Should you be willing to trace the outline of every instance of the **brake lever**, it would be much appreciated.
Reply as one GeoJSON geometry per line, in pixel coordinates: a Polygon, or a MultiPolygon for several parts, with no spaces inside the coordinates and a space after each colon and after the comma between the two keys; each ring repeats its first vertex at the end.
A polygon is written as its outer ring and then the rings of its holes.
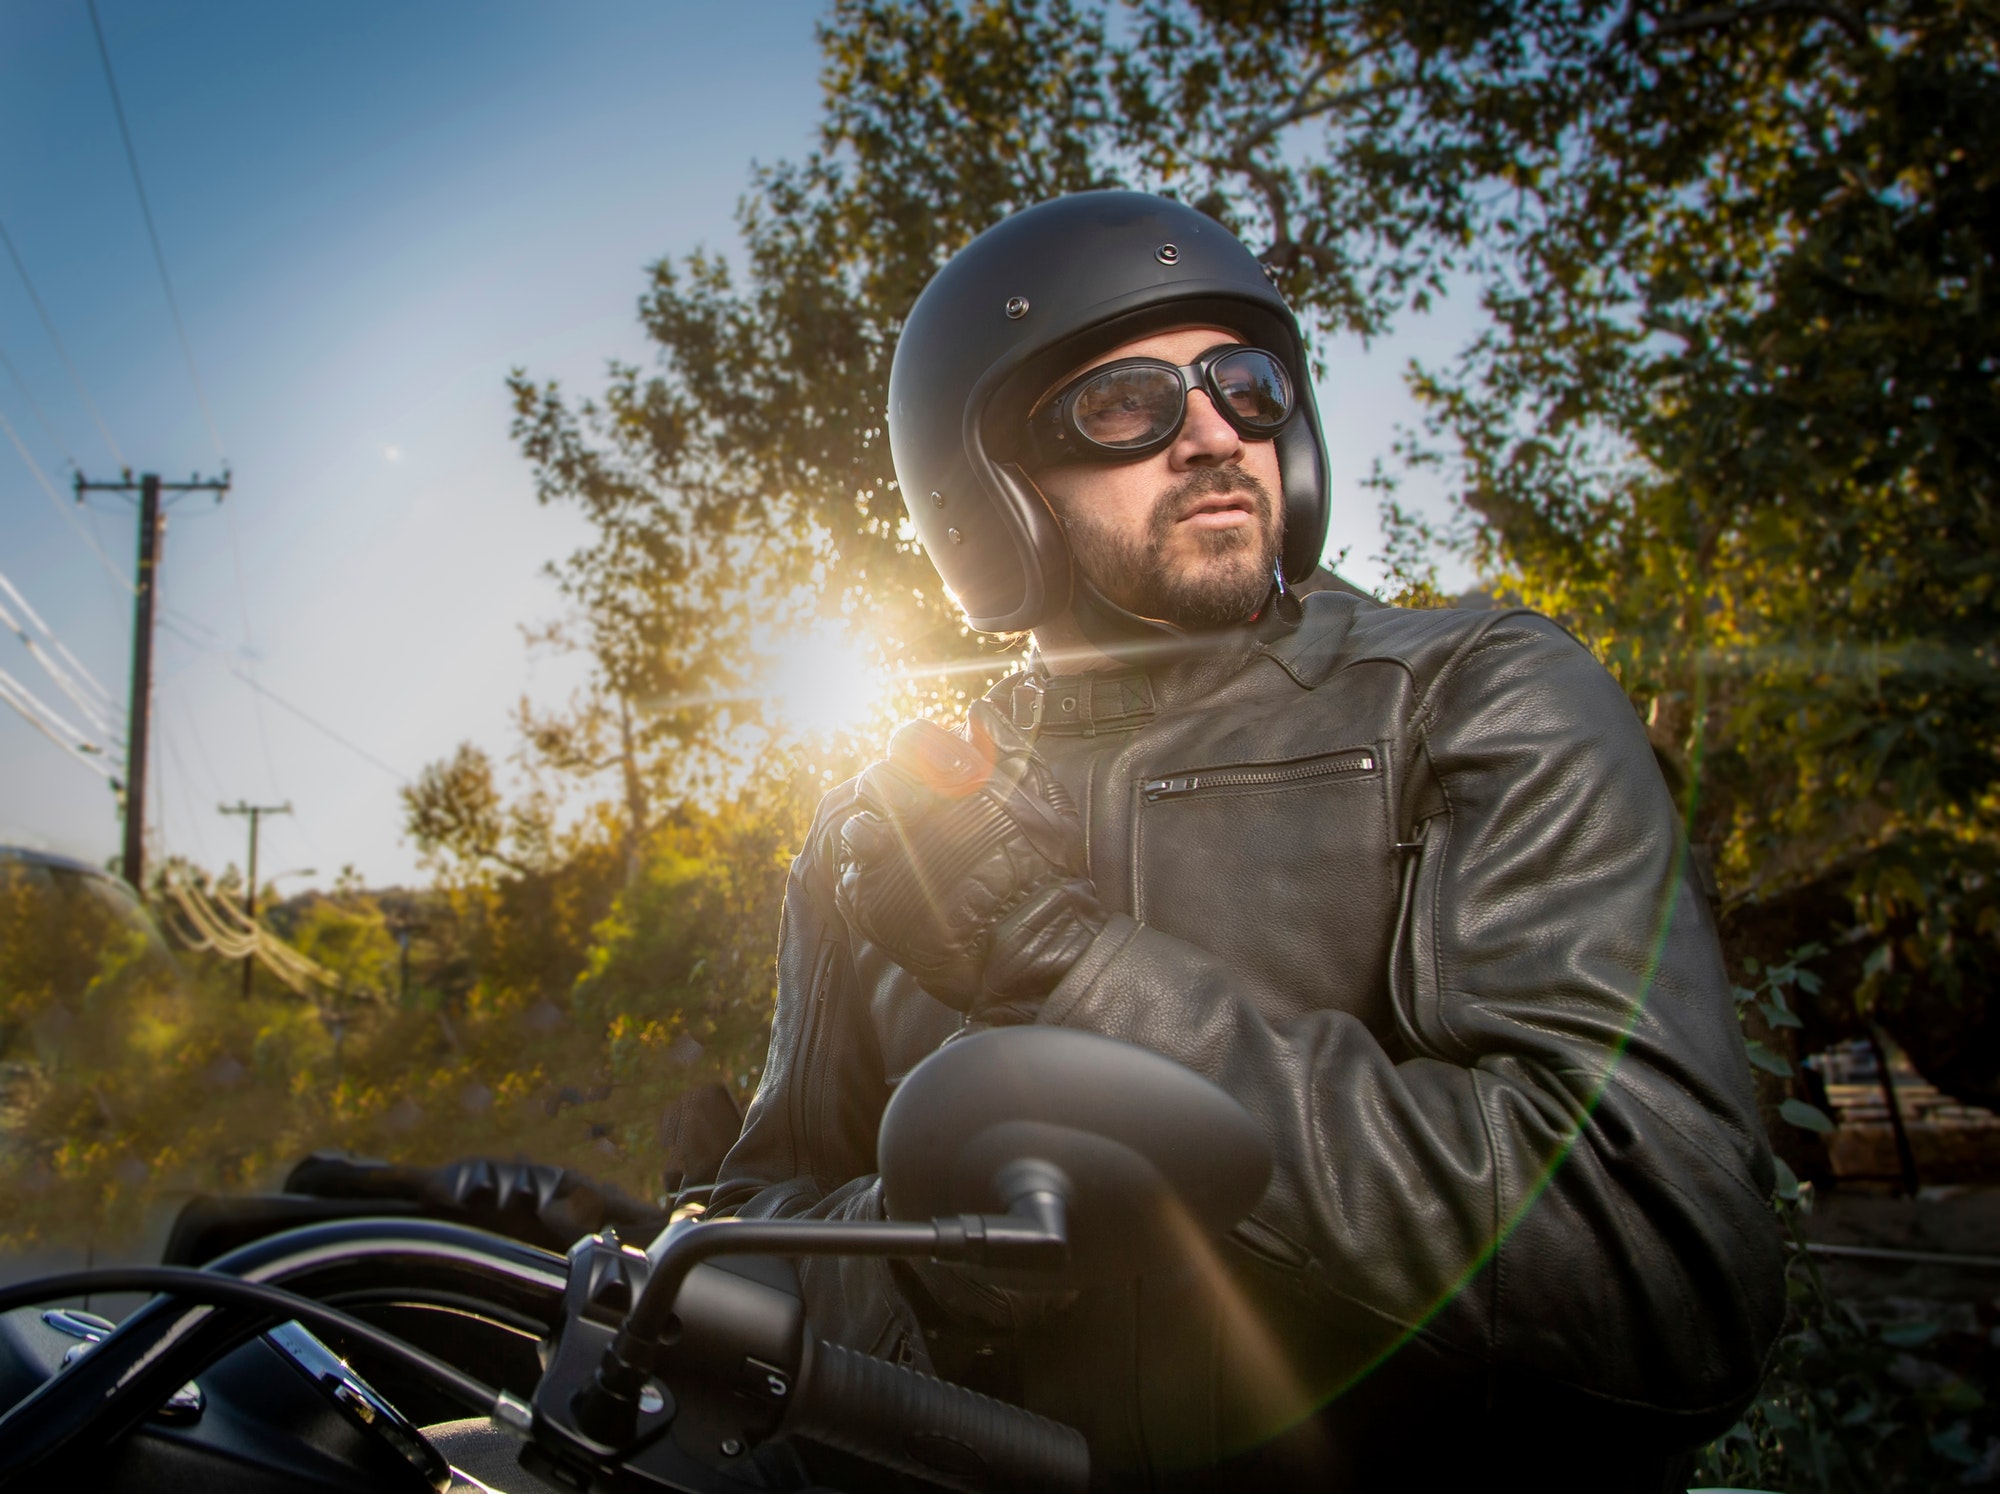
{"type": "Polygon", "coordinates": [[[545,1476],[580,1487],[617,1476],[622,1487],[709,1488],[716,1474],[728,1475],[757,1444],[777,1431],[795,1390],[810,1371],[811,1340],[794,1267],[773,1257],[831,1255],[926,1259],[1019,1269],[1054,1269],[1068,1260],[1066,1178],[1045,1164],[1023,1163],[1007,1170],[1001,1186],[1013,1205],[1005,1215],[960,1215],[928,1221],[688,1220],[669,1227],[646,1253],[623,1244],[611,1230],[573,1245],[562,1329],[534,1398],[534,1438],[522,1459],[545,1476]]]}
{"type": "Polygon", "coordinates": [[[558,1486],[591,1487],[613,1482],[626,1489],[705,1490],[727,1484],[748,1453],[776,1431],[803,1367],[808,1339],[803,1299],[790,1263],[754,1257],[699,1264],[685,1275],[654,1363],[640,1376],[632,1394],[605,1417],[597,1391],[599,1365],[655,1270],[647,1255],[607,1232],[580,1240],[570,1251],[570,1284],[563,1303],[563,1324],[534,1397],[532,1440],[521,1450],[522,1464],[558,1486]]]}

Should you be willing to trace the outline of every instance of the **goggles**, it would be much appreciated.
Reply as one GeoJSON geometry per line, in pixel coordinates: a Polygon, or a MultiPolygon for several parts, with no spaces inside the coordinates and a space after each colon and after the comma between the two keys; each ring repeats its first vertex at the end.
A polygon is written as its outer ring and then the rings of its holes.
{"type": "Polygon", "coordinates": [[[1210,348],[1189,365],[1177,366],[1163,360],[1138,356],[1092,368],[1071,381],[1028,420],[1033,454],[1042,466],[1085,461],[1125,461],[1147,456],[1172,444],[1185,422],[1188,393],[1198,390],[1206,394],[1219,414],[1246,439],[1271,439],[1291,416],[1295,402],[1290,378],[1276,355],[1261,349],[1233,343],[1210,348]]]}

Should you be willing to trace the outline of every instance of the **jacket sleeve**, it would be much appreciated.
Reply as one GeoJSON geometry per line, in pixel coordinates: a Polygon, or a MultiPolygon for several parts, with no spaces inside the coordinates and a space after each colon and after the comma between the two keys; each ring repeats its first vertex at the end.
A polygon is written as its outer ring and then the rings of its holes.
{"type": "MultiPolygon", "coordinates": [[[[1276,1026],[1265,1021],[1224,964],[1192,944],[1118,916],[1045,1004],[1041,1018],[1151,1046],[1216,1081],[1259,1117],[1276,1148],[1274,1180],[1258,1210],[1231,1237],[1257,1274],[1294,1302],[1302,1336],[1338,1363],[1323,1372],[1340,1384],[1415,1336],[1506,1392],[1529,1382],[1664,1417],[1693,1439],[1721,1429],[1752,1391],[1782,1312],[1781,1256],[1767,1200],[1773,1178],[1714,930],[1684,871],[1685,848],[1646,737],[1621,689],[1579,645],[1546,620],[1516,613],[1467,640],[1418,695],[1414,773],[1428,774],[1440,802],[1415,831],[1391,986],[1400,1039],[1396,1059],[1354,1016],[1328,1009],[1276,1026]]],[[[1338,887],[1328,886],[1328,917],[1338,917],[1338,887]]]]}
{"type": "MultiPolygon", "coordinates": [[[[844,926],[831,905],[832,847],[852,802],[851,784],[829,793],[788,879],[779,940],[776,1007],[765,1066],[738,1140],[728,1153],[709,1198],[708,1214],[763,1218],[880,1219],[884,1214],[875,1161],[875,1129],[888,1092],[865,993],[860,989],[844,926]]],[[[797,1262],[814,1332],[854,1350],[925,1364],[920,1331],[885,1262],[870,1258],[820,1257],[797,1262]]]]}

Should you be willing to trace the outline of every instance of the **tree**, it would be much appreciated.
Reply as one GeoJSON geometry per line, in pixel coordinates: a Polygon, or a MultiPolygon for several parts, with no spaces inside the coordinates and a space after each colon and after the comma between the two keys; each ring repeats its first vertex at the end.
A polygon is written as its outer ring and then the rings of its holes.
{"type": "Polygon", "coordinates": [[[350,1004],[379,1003],[394,997],[398,949],[379,900],[354,886],[338,887],[332,896],[313,893],[297,900],[288,912],[287,941],[337,981],[331,990],[313,993],[326,1006],[336,1011],[350,1004]]]}
{"type": "Polygon", "coordinates": [[[1417,378],[1473,518],[1476,555],[1514,593],[1572,623],[1620,672],[1682,780],[1691,833],[1716,845],[1733,899],[1821,910],[1838,890],[1855,934],[1845,986],[1861,1006],[1895,1014],[1939,1079],[1988,1094],[2000,1073],[2000,1008],[1989,991],[2000,865],[2000,683],[1994,582],[1996,353],[1994,148],[2000,141],[2000,26],[1977,4],[1878,5],[1150,6],[1126,96],[1127,118],[1164,134],[1149,156],[1264,234],[1294,296],[1360,331],[1452,270],[1479,275],[1492,325],[1451,370],[1417,378]]]}
{"type": "Polygon", "coordinates": [[[974,653],[903,526],[879,419],[898,317],[942,258],[1011,209],[1066,190],[1120,183],[1170,191],[1196,202],[1252,242],[1317,333],[1374,334],[1452,285],[1477,284],[1490,324],[1452,367],[1413,372],[1431,419],[1405,455],[1446,466],[1466,507],[1468,549],[1496,588],[1566,620],[1619,672],[1679,784],[1692,838],[1715,847],[1729,900],[1759,917],[1834,918],[1856,930],[1842,987],[1865,1009],[1952,1014],[1926,1058],[1975,1090],[2000,1071],[2000,1000],[1979,1036],[1999,908],[2000,659],[1995,658],[1995,162],[2000,120],[1995,20],[1973,0],[1703,6],[1598,0],[1474,6],[1451,0],[840,1],[822,30],[827,104],[817,148],[801,162],[760,169],[743,204],[744,270],[706,252],[656,265],[640,309],[659,367],[616,369],[601,407],[516,377],[517,431],[547,501],[577,503],[598,537],[561,568],[607,677],[630,699],[667,703],[682,743],[713,739],[717,700],[743,691],[741,638],[756,614],[810,593],[832,612],[875,611],[910,663],[974,653]]]}
{"type": "Polygon", "coordinates": [[[615,365],[604,398],[572,406],[559,389],[515,374],[515,434],[535,470],[541,501],[575,504],[593,524],[593,541],[556,567],[610,692],[641,707],[643,737],[684,754],[760,717],[754,639],[819,616],[863,621],[885,643],[889,667],[907,670],[993,656],[995,677],[1009,667],[994,644],[966,630],[907,528],[883,432],[888,369],[900,317],[944,255],[1013,206],[1106,180],[1086,145],[1108,114],[1103,25],[1090,14],[1062,0],[1047,7],[922,8],[895,23],[907,29],[900,52],[865,30],[866,7],[842,6],[821,35],[829,56],[829,114],[818,153],[759,172],[740,219],[749,248],[747,282],[707,251],[653,265],[639,315],[660,353],[657,371],[615,365]],[[889,96],[906,117],[881,112],[889,96]]]}
{"type": "Polygon", "coordinates": [[[547,865],[553,831],[545,812],[532,800],[509,807],[504,803],[488,753],[469,741],[460,744],[451,758],[426,765],[415,782],[399,790],[405,806],[405,829],[425,857],[470,873],[489,863],[526,875],[547,865]]]}

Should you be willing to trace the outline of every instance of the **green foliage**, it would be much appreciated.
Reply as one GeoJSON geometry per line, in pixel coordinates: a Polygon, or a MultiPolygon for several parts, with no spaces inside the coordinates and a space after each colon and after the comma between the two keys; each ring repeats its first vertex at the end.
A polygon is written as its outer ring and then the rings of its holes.
{"type": "Polygon", "coordinates": [[[0,858],[0,1062],[22,1063],[29,1054],[41,1053],[51,1068],[86,1066],[115,1050],[133,1009],[176,987],[181,973],[169,952],[112,884],[26,861],[0,858]]]}
{"type": "Polygon", "coordinates": [[[1292,298],[1326,325],[1371,333],[1461,276],[1479,284],[1490,325],[1452,367],[1415,374],[1436,441],[1473,521],[1468,547],[1500,589],[1565,620],[1613,664],[1679,770],[1695,837],[1716,844],[1729,894],[1769,897],[1817,879],[1844,882],[1876,953],[1855,996],[1861,1007],[1965,998],[2000,939],[2000,798],[2000,602],[1994,584],[1996,355],[1994,164],[2000,152],[2000,26],[1980,3],[1676,7],[1570,0],[1502,7],[1359,0],[1320,5],[1141,2],[1132,50],[1115,59],[1122,120],[1111,141],[1152,180],[1196,197],[1262,246],[1292,298]]]}
{"type": "Polygon", "coordinates": [[[759,169],[740,213],[747,265],[740,271],[705,250],[655,265],[639,312],[658,353],[655,371],[616,366],[602,399],[574,403],[555,387],[515,374],[515,434],[534,469],[541,501],[574,506],[592,525],[592,541],[556,567],[607,691],[634,704],[649,764],[679,792],[712,784],[716,746],[770,720],[755,662],[759,645],[823,618],[869,633],[896,674],[970,665],[970,673],[938,675],[929,703],[947,708],[1010,667],[996,643],[966,630],[907,526],[883,431],[888,369],[901,316],[945,256],[1011,208],[1104,180],[1088,146],[1110,111],[1102,24],[1083,8],[1058,0],[1046,5],[839,7],[822,31],[828,104],[818,147],[803,161],[759,169]]]}
{"type": "Polygon", "coordinates": [[[1384,549],[1380,556],[1385,572],[1385,583],[1379,594],[1392,605],[1413,608],[1436,608],[1452,606],[1452,599],[1441,590],[1439,580],[1440,535],[1438,526],[1424,516],[1404,507],[1394,494],[1393,486],[1378,473],[1375,482],[1384,489],[1380,509],[1384,533],[1384,549]]]}
{"type": "Polygon", "coordinates": [[[415,782],[400,790],[404,804],[406,830],[422,854],[438,865],[475,869],[488,862],[525,874],[547,859],[550,830],[544,815],[536,814],[534,805],[506,807],[490,755],[471,742],[461,743],[451,758],[425,765],[415,782]]]}
{"type": "Polygon", "coordinates": [[[650,830],[633,867],[615,817],[585,817],[546,864],[524,873],[488,861],[449,865],[435,888],[419,894],[339,888],[274,908],[273,927],[337,976],[337,986],[297,997],[266,976],[244,1000],[240,965],[198,952],[175,960],[141,910],[106,882],[0,860],[0,1220],[0,1250],[54,1243],[129,1241],[156,1212],[192,1192],[270,1188],[303,1153],[328,1145],[420,1163],[467,1155],[521,1155],[574,1167],[645,1197],[658,1194],[662,1122],[684,1088],[717,1079],[745,1098],[761,1063],[772,1005],[772,958],[786,871],[824,779],[777,763],[752,790],[712,811],[669,814],[650,830]],[[398,929],[410,936],[410,990],[402,991],[398,929]]]}
{"type": "Polygon", "coordinates": [[[310,895],[295,905],[284,932],[287,942],[336,978],[337,984],[328,999],[340,1003],[357,1001],[382,1002],[395,994],[398,947],[378,900],[362,892],[341,896],[310,895]]]}
{"type": "MultiPolygon", "coordinates": [[[[1322,331],[1376,333],[1454,284],[1479,286],[1489,326],[1453,366],[1413,374],[1431,429],[1406,454],[1443,465],[1466,503],[1465,546],[1501,591],[1561,617],[1617,669],[1681,785],[1693,837],[1714,845],[1728,896],[1766,898],[1829,879],[1845,887],[1874,951],[1854,998],[1862,1008],[1977,1001],[2000,934],[2000,594],[1996,594],[1994,163],[2000,156],[2000,29],[1976,0],[1901,0],[1852,12],[1831,6],[1654,7],[1603,0],[1470,7],[1441,0],[1132,0],[1094,5],[1067,0],[840,0],[824,28],[826,109],[816,150],[757,173],[742,209],[743,266],[706,252],[657,265],[641,309],[660,367],[617,370],[601,406],[516,378],[517,430],[546,500],[577,505],[598,538],[561,568],[611,688],[649,706],[653,739],[711,743],[747,717],[744,637],[805,604],[878,619],[901,664],[936,664],[986,647],[962,633],[902,522],[879,418],[899,317],[937,263],[1013,207],[1079,187],[1126,183],[1193,199],[1258,247],[1305,318],[1322,331]]],[[[1433,604],[1417,531],[1390,500],[1397,596],[1433,604]]]]}
{"type": "MultiPolygon", "coordinates": [[[[1768,1036],[1803,1026],[1792,1005],[1793,992],[1810,997],[1821,989],[1820,977],[1808,966],[1827,955],[1824,945],[1808,944],[1791,951],[1783,960],[1765,964],[1752,957],[1744,959],[1744,968],[1756,984],[1733,988],[1748,1064],[1763,1077],[1759,1087],[1767,1093],[1775,1089],[1779,1097],[1771,1107],[1778,1120],[1816,1137],[1833,1131],[1835,1123],[1822,1109],[1787,1092],[1798,1074],[1790,1058],[1752,1033],[1759,1028],[1768,1036]]],[[[1778,1201],[1788,1205],[1800,1201],[1802,1185],[1780,1147],[1775,1159],[1778,1201]]]]}
{"type": "Polygon", "coordinates": [[[740,1082],[758,1071],[774,998],[773,965],[785,877],[810,820],[813,784],[779,780],[716,815],[685,808],[654,832],[640,875],[620,891],[607,915],[594,926],[585,964],[575,983],[572,1010],[607,1023],[665,1023],[711,1052],[740,1082]]]}
{"type": "MultiPolygon", "coordinates": [[[[1782,1158],[1775,1158],[1777,1179],[1773,1205],[1789,1234],[1793,1250],[1787,1269],[1788,1317],[1757,1398],[1741,1420],[1700,1454],[1697,1484],[1783,1490],[1791,1494],[1871,1494],[1875,1491],[1928,1490],[1985,1457],[1972,1443],[1974,1421],[1997,1431],[1970,1367],[1923,1353],[1937,1335],[1936,1324],[1876,1324],[1830,1294],[1808,1250],[1800,1225],[1813,1197],[1782,1158]]],[[[1824,946],[1809,943],[1770,963],[1743,962],[1755,985],[1735,987],[1738,1016],[1748,1027],[1753,1017],[1770,1033],[1799,1027],[1792,996],[1817,992],[1820,981],[1809,965],[1828,955],[1824,946]]],[[[1782,1121],[1816,1135],[1832,1131],[1834,1122],[1820,1108],[1789,1096],[1776,1107],[1782,1121]]],[[[1789,1059],[1745,1033],[1746,1054],[1753,1068],[1788,1082],[1796,1073],[1789,1059]]]]}
{"type": "Polygon", "coordinates": [[[1954,1359],[1934,1322],[1874,1323],[1828,1293],[1798,1228],[1799,1205],[1779,1202],[1796,1248],[1788,1268],[1789,1317],[1764,1385],[1746,1416],[1700,1455],[1696,1484],[1784,1490],[1791,1494],[1914,1494],[1952,1485],[1968,1469],[1981,1463],[1997,1425],[1983,1392],[1954,1359]]]}

